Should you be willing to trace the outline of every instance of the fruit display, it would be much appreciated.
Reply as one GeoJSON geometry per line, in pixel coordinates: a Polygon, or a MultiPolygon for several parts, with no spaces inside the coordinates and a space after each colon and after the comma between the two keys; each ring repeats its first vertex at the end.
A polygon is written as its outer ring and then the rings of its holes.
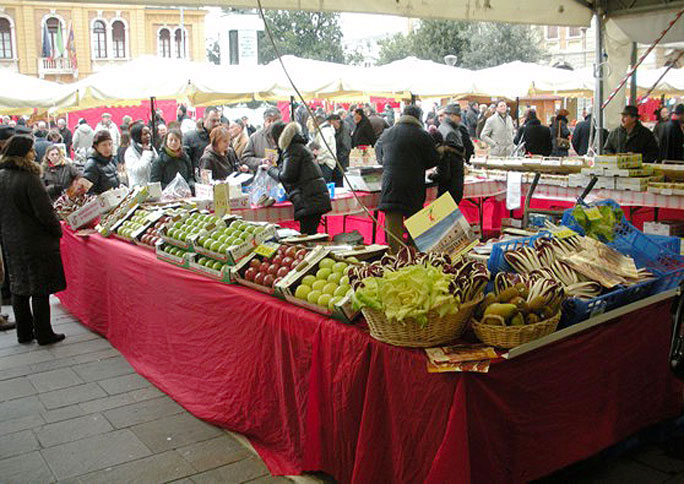
{"type": "Polygon", "coordinates": [[[475,311],[475,318],[485,324],[499,326],[519,326],[539,323],[555,316],[561,311],[561,306],[566,297],[565,292],[561,284],[553,280],[537,275],[524,275],[509,273],[500,273],[495,276],[493,292],[488,293],[475,311]]]}
{"type": "Polygon", "coordinates": [[[383,313],[388,320],[401,322],[409,318],[423,325],[430,324],[430,315],[437,314],[440,318],[458,313],[464,305],[479,298],[489,282],[489,272],[483,263],[470,260],[460,259],[454,262],[447,254],[421,254],[412,249],[404,248],[396,256],[386,255],[379,260],[364,267],[355,267],[350,270],[349,275],[354,292],[354,302],[360,308],[369,308],[383,313]]]}
{"type": "Polygon", "coordinates": [[[278,283],[301,263],[309,252],[308,250],[300,246],[292,246],[280,245],[269,258],[256,252],[249,255],[233,268],[233,274],[238,283],[245,285],[266,293],[272,294],[275,292],[274,286],[278,283]]]}
{"type": "Polygon", "coordinates": [[[193,271],[216,280],[229,283],[232,282],[231,271],[232,266],[226,262],[218,261],[196,253],[189,257],[188,268],[193,271]]]}
{"type": "Polygon", "coordinates": [[[153,225],[149,226],[146,230],[140,237],[140,241],[139,241],[141,245],[153,248],[157,245],[158,242],[162,240],[161,233],[164,226],[170,220],[170,216],[166,215],[162,215],[153,225]]]}
{"type": "Polygon", "coordinates": [[[115,232],[117,236],[130,240],[135,239],[140,232],[145,230],[150,224],[148,217],[153,213],[143,208],[137,208],[130,218],[126,219],[116,227],[115,232]]]}
{"type": "Polygon", "coordinates": [[[195,250],[199,253],[217,260],[226,261],[233,264],[253,251],[255,246],[275,236],[275,226],[258,224],[238,220],[234,220],[227,226],[220,226],[209,232],[200,234],[194,242],[195,250]]]}
{"type": "Polygon", "coordinates": [[[193,254],[189,251],[167,243],[157,245],[156,250],[157,258],[181,267],[188,267],[189,265],[188,254],[193,254]]]}
{"type": "Polygon", "coordinates": [[[121,201],[116,208],[101,218],[97,228],[100,233],[106,237],[110,235],[120,221],[128,217],[133,210],[140,204],[146,200],[149,195],[148,187],[136,187],[127,194],[121,201]]]}
{"type": "Polygon", "coordinates": [[[319,261],[315,269],[301,279],[300,283],[296,286],[294,294],[296,298],[332,311],[335,305],[341,301],[351,290],[350,280],[347,274],[350,261],[339,261],[330,257],[326,257],[319,261]]]}
{"type": "Polygon", "coordinates": [[[95,195],[89,194],[82,194],[72,198],[65,192],[54,202],[53,206],[56,212],[62,219],[66,221],[68,216],[85,206],[88,202],[97,198],[95,195]]]}
{"type": "Polygon", "coordinates": [[[222,219],[216,215],[202,214],[198,212],[194,212],[183,218],[167,222],[165,229],[162,233],[162,238],[169,243],[184,248],[189,248],[191,244],[192,239],[197,237],[203,231],[210,231],[223,224],[222,219]]]}

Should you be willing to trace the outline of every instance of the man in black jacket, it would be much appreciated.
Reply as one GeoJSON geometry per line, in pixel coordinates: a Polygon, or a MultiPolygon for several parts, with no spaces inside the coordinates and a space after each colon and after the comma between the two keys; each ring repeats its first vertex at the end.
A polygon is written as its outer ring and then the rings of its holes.
{"type": "Polygon", "coordinates": [[[478,102],[472,102],[469,104],[469,108],[466,114],[466,124],[468,131],[469,137],[473,139],[477,137],[477,125],[480,113],[478,107],[478,102]]]}
{"type": "MultiPolygon", "coordinates": [[[[345,171],[349,167],[349,157],[351,149],[351,136],[346,125],[338,114],[332,114],[326,119],[335,130],[336,150],[336,155],[337,159],[345,171]]],[[[338,187],[343,186],[343,176],[338,165],[333,173],[333,180],[338,187]]]]}
{"type": "Polygon", "coordinates": [[[404,234],[403,220],[421,210],[425,202],[425,171],[437,164],[439,156],[432,138],[422,127],[422,110],[413,104],[404,109],[403,113],[394,126],[383,133],[380,141],[383,147],[381,157],[378,161],[384,166],[379,210],[385,213],[387,240],[392,252],[396,253],[402,246],[397,239],[402,239],[404,234]]]}
{"type": "Polygon", "coordinates": [[[198,121],[196,130],[189,132],[184,136],[183,145],[186,152],[190,158],[195,176],[199,168],[199,161],[203,154],[205,149],[209,143],[209,137],[212,129],[219,125],[220,121],[220,116],[216,107],[208,107],[205,111],[203,119],[198,121]]]}
{"type": "Polygon", "coordinates": [[[71,158],[72,135],[71,131],[67,128],[66,120],[60,117],[57,122],[58,130],[63,140],[64,145],[65,143],[66,153],[67,157],[71,158]]]}
{"type": "Polygon", "coordinates": [[[533,155],[549,156],[553,149],[552,144],[551,133],[549,127],[543,126],[538,118],[535,110],[531,109],[527,112],[527,116],[525,124],[519,129],[518,133],[514,139],[514,142],[517,146],[521,141],[525,143],[525,151],[533,155]]]}
{"type": "Polygon", "coordinates": [[[355,126],[352,136],[352,147],[354,148],[360,146],[371,146],[375,145],[376,139],[373,128],[369,120],[366,116],[362,108],[358,108],[354,110],[353,115],[355,126]]]}
{"type": "Polygon", "coordinates": [[[659,160],[684,160],[684,131],[684,104],[678,104],[673,113],[673,117],[663,125],[659,133],[659,137],[658,141],[660,149],[659,156],[659,160]]]}
{"type": "Polygon", "coordinates": [[[438,182],[438,197],[447,192],[449,192],[456,203],[460,202],[463,194],[464,172],[464,161],[466,154],[465,145],[463,137],[463,133],[459,126],[461,118],[461,109],[458,104],[454,103],[448,105],[444,110],[444,117],[440,123],[438,130],[442,134],[444,151],[440,160],[437,165],[437,170],[429,177],[433,180],[438,182]]]}
{"type": "Polygon", "coordinates": [[[623,108],[621,126],[610,132],[604,146],[604,151],[606,154],[629,153],[641,153],[643,162],[649,163],[654,162],[658,159],[659,153],[659,149],[652,132],[639,122],[639,118],[638,107],[629,105],[623,108]]]}

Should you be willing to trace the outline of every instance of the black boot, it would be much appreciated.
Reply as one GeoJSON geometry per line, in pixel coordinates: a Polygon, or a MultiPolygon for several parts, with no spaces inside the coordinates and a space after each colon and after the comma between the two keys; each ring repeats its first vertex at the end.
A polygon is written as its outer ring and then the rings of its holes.
{"type": "Polygon", "coordinates": [[[30,343],[34,339],[33,318],[30,308],[30,298],[26,296],[22,296],[12,295],[12,304],[16,321],[17,335],[18,342],[22,344],[30,343]]]}
{"type": "Polygon", "coordinates": [[[33,325],[36,338],[38,341],[39,345],[50,345],[61,341],[65,339],[65,335],[53,331],[50,321],[50,311],[49,296],[33,296],[31,299],[31,304],[33,312],[33,325]]]}

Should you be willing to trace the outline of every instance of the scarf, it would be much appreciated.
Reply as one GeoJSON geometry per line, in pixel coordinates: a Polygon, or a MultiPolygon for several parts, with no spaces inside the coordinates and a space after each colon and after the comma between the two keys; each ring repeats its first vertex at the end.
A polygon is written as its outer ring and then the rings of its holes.
{"type": "Polygon", "coordinates": [[[174,158],[182,158],[183,148],[181,147],[176,151],[172,151],[171,149],[166,146],[163,147],[164,151],[169,157],[174,158]]]}

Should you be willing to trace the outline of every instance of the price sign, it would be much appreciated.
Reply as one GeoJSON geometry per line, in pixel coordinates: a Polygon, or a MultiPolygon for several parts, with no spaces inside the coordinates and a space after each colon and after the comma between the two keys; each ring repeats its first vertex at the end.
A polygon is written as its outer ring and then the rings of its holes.
{"type": "Polygon", "coordinates": [[[565,227],[559,227],[561,228],[551,230],[551,234],[555,237],[559,239],[563,239],[578,235],[576,232],[569,228],[565,227]]]}
{"type": "Polygon", "coordinates": [[[592,221],[602,220],[602,215],[598,207],[594,206],[589,208],[584,208],[584,212],[589,220],[592,221]]]}
{"type": "Polygon", "coordinates": [[[280,245],[276,243],[271,242],[267,242],[257,246],[254,251],[256,254],[269,259],[276,253],[280,245]]]}
{"type": "Polygon", "coordinates": [[[229,187],[227,183],[222,183],[214,186],[214,209],[216,216],[223,217],[226,213],[230,213],[229,194],[229,187]]]}

